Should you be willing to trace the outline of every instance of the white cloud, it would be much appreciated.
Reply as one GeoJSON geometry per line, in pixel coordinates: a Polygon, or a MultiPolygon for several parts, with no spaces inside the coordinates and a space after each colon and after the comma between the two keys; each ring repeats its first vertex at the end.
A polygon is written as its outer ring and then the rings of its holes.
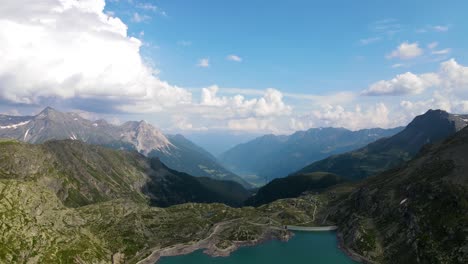
{"type": "Polygon", "coordinates": [[[439,50],[434,50],[433,49],[432,54],[437,55],[442,55],[449,54],[451,51],[451,49],[449,48],[445,49],[439,50]]]}
{"type": "Polygon", "coordinates": [[[313,111],[312,116],[316,121],[316,125],[323,127],[333,126],[334,127],[343,127],[354,130],[365,128],[374,127],[388,128],[398,125],[398,120],[390,118],[390,111],[384,103],[379,103],[370,106],[366,109],[364,111],[360,105],[356,105],[354,110],[347,110],[343,107],[339,105],[336,106],[326,105],[322,109],[313,111]]]}
{"type": "Polygon", "coordinates": [[[387,95],[391,95],[393,96],[398,95],[415,94],[419,94],[429,87],[438,82],[437,78],[434,74],[416,75],[410,72],[406,72],[408,73],[401,74],[390,80],[382,80],[370,85],[370,87],[362,92],[363,95],[374,96],[387,95]]]}
{"type": "Polygon", "coordinates": [[[223,108],[216,111],[209,111],[209,115],[213,117],[213,114],[225,117],[255,117],[278,116],[287,115],[291,113],[292,108],[284,103],[282,93],[275,89],[266,89],[262,97],[259,98],[247,99],[242,95],[238,94],[230,97],[224,96],[218,96],[219,86],[210,86],[210,87],[202,89],[200,105],[205,106],[223,108]]]}
{"type": "Polygon", "coordinates": [[[440,64],[439,70],[422,74],[405,73],[387,81],[381,81],[383,85],[370,88],[361,94],[374,95],[407,95],[418,94],[413,99],[407,98],[403,100],[398,97],[386,98],[385,102],[378,101],[380,97],[361,97],[351,92],[334,93],[325,95],[282,93],[274,89],[266,90],[223,88],[213,86],[202,89],[199,104],[189,105],[187,111],[180,107],[180,112],[191,113],[191,116],[178,122],[177,126],[181,129],[191,130],[202,129],[225,129],[248,132],[275,133],[290,133],[296,130],[303,130],[313,127],[343,127],[354,130],[372,127],[382,127],[386,128],[404,125],[408,124],[415,116],[426,112],[429,108],[442,109],[456,113],[468,113],[468,68],[459,64],[453,59],[440,64]],[[300,100],[301,104],[295,104],[293,109],[284,99],[293,100],[300,100]],[[360,104],[355,104],[358,99],[360,104]]]}
{"type": "Polygon", "coordinates": [[[153,75],[157,71],[144,63],[139,53],[142,41],[127,35],[127,27],[120,19],[109,16],[103,12],[105,4],[104,0],[63,0],[59,1],[53,0],[36,1],[32,0],[3,0],[0,14],[0,98],[9,102],[27,104],[40,104],[41,100],[79,98],[105,101],[115,107],[120,106],[129,111],[138,110],[129,106],[147,104],[159,109],[172,105],[191,101],[191,94],[186,90],[167,84],[153,75]]]}
{"type": "Polygon", "coordinates": [[[427,45],[427,47],[431,50],[431,54],[434,55],[445,55],[450,53],[451,51],[451,49],[449,48],[437,50],[436,49],[439,45],[439,43],[437,42],[433,42],[427,45]]]}
{"type": "MultiPolygon", "coordinates": [[[[363,94],[374,95],[419,94],[416,101],[408,100],[397,107],[402,108],[401,113],[390,101],[384,104],[375,101],[377,97],[360,97],[356,92],[346,91],[322,95],[287,93],[274,89],[259,90],[224,89],[214,86],[194,91],[178,87],[158,79],[157,69],[145,62],[140,53],[142,41],[127,34],[127,26],[113,14],[104,13],[105,0],[3,0],[0,14],[0,95],[2,112],[7,110],[5,104],[27,104],[34,109],[55,100],[69,107],[87,111],[91,114],[103,114],[92,109],[96,105],[106,113],[122,113],[121,120],[135,119],[132,113],[154,117],[158,124],[165,122],[165,127],[172,127],[182,130],[202,130],[216,128],[240,130],[244,131],[281,132],[320,126],[341,126],[353,129],[375,126],[387,127],[404,124],[413,113],[428,107],[438,107],[455,111],[468,111],[468,69],[454,60],[445,61],[437,72],[423,74],[407,73],[371,86],[363,94]],[[354,105],[357,97],[363,107],[354,105]],[[300,103],[291,107],[291,101],[300,103]],[[429,94],[429,87],[435,90],[429,94]]],[[[394,20],[375,23],[376,30],[393,31],[399,29],[394,20]]],[[[415,53],[400,51],[397,57],[408,57],[415,53]]],[[[210,63],[208,58],[200,60],[200,66],[208,67],[210,63]]],[[[153,10],[149,7],[138,9],[144,14],[153,10]]],[[[438,51],[435,46],[428,49],[427,53],[438,51]]]]}
{"type": "Polygon", "coordinates": [[[242,62],[242,58],[236,55],[228,55],[226,58],[227,60],[237,62],[242,62]]]}
{"type": "Polygon", "coordinates": [[[403,95],[420,94],[430,87],[437,87],[438,89],[442,89],[443,93],[456,93],[459,95],[464,96],[468,95],[468,67],[459,64],[453,59],[448,60],[448,61],[441,63],[438,71],[417,75],[410,72],[398,75],[394,78],[390,80],[381,80],[371,85],[360,94],[365,95],[372,95],[376,96],[385,95],[403,95]]]}
{"type": "Polygon", "coordinates": [[[458,103],[453,102],[448,98],[442,95],[440,92],[437,91],[433,93],[432,97],[426,100],[412,101],[407,100],[401,101],[400,105],[407,113],[411,113],[411,115],[417,115],[423,113],[429,109],[439,109],[444,110],[450,112],[452,111],[454,106],[458,104],[458,103]]]}
{"type": "Polygon", "coordinates": [[[348,103],[356,99],[358,95],[357,93],[349,91],[338,91],[340,92],[336,92],[322,95],[307,94],[295,93],[284,93],[284,96],[290,98],[301,100],[309,100],[314,104],[337,104],[348,103]]]}
{"type": "Polygon", "coordinates": [[[440,69],[438,73],[439,78],[441,81],[441,86],[448,92],[453,92],[461,96],[468,96],[468,67],[458,64],[455,59],[451,59],[447,61],[442,63],[440,69]]]}
{"type": "Polygon", "coordinates": [[[210,66],[210,63],[208,58],[202,58],[202,60],[201,58],[197,64],[198,67],[206,68],[210,66]]]}
{"type": "Polygon", "coordinates": [[[421,56],[423,54],[423,50],[420,48],[418,42],[412,43],[405,42],[403,43],[397,47],[397,49],[392,52],[388,55],[387,56],[388,59],[397,58],[401,59],[406,60],[421,56]]]}

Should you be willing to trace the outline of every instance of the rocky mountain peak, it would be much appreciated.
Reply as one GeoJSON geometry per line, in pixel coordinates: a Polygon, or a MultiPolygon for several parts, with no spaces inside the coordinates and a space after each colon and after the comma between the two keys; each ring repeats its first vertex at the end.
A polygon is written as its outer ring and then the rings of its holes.
{"type": "Polygon", "coordinates": [[[62,119],[66,118],[66,114],[58,111],[51,107],[45,107],[40,113],[35,116],[35,119],[47,119],[51,120],[56,119],[62,119]]]}
{"type": "Polygon", "coordinates": [[[58,111],[51,107],[48,106],[42,110],[38,115],[48,115],[60,113],[58,111]]]}
{"type": "Polygon", "coordinates": [[[416,117],[408,126],[408,128],[415,128],[423,130],[437,129],[446,128],[452,128],[455,132],[460,130],[465,127],[468,123],[468,117],[463,115],[459,115],[451,114],[443,110],[438,109],[434,110],[430,109],[424,114],[416,117]]]}
{"type": "Polygon", "coordinates": [[[125,141],[130,142],[134,145],[139,152],[148,155],[152,150],[157,150],[165,152],[169,152],[169,149],[172,145],[169,140],[159,129],[155,127],[143,120],[138,122],[136,121],[132,121],[125,123],[122,127],[121,139],[125,141]]]}

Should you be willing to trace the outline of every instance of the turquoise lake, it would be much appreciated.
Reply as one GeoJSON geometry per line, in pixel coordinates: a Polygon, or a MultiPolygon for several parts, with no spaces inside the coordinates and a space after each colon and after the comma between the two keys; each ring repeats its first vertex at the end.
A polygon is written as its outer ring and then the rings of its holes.
{"type": "Polygon", "coordinates": [[[161,258],[157,264],[282,264],[286,263],[291,264],[338,264],[357,263],[349,258],[345,253],[338,249],[337,244],[337,240],[334,232],[295,232],[294,236],[289,242],[271,241],[252,247],[244,247],[234,252],[228,257],[219,257],[215,258],[207,256],[200,250],[188,255],[161,258]]]}

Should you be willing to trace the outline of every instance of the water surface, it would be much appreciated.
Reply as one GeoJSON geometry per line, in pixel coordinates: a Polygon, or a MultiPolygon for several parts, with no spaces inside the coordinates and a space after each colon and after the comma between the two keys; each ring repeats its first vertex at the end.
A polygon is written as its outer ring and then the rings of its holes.
{"type": "Polygon", "coordinates": [[[252,247],[244,247],[234,252],[228,257],[218,257],[214,258],[206,255],[200,250],[188,255],[162,258],[157,264],[286,264],[340,264],[357,263],[351,259],[337,247],[337,241],[335,232],[295,232],[295,236],[289,242],[271,241],[252,247]]]}

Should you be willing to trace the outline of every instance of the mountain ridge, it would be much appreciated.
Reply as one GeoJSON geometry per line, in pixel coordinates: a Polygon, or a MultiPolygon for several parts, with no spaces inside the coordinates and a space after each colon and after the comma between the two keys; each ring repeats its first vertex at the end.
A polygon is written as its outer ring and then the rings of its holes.
{"type": "Polygon", "coordinates": [[[313,163],[292,174],[296,175],[314,172],[328,172],[333,173],[351,180],[361,179],[376,174],[404,163],[414,157],[424,145],[431,143],[435,143],[448,137],[454,134],[468,124],[468,117],[463,115],[450,114],[441,110],[430,110],[422,115],[416,117],[408,125],[405,129],[391,137],[381,139],[369,144],[362,148],[342,154],[334,155],[319,161],[313,163]]]}
{"type": "Polygon", "coordinates": [[[352,254],[357,253],[370,263],[466,263],[468,259],[467,243],[468,233],[468,177],[466,173],[468,166],[467,158],[468,150],[468,127],[465,127],[446,139],[425,147],[412,159],[399,167],[387,171],[346,187],[333,188],[320,196],[323,200],[328,200],[327,205],[319,214],[338,225],[343,246],[352,254]]]}
{"type": "Polygon", "coordinates": [[[30,181],[35,181],[47,187],[56,193],[57,197],[68,207],[75,207],[122,198],[162,207],[189,202],[219,202],[238,207],[251,194],[239,184],[228,181],[221,181],[209,178],[199,178],[170,169],[157,158],[148,158],[139,153],[132,151],[110,149],[99,145],[90,145],[78,140],[52,140],[41,144],[32,144],[15,141],[6,141],[0,142],[0,178],[30,181]],[[216,188],[229,189],[232,193],[219,192],[216,188]]]}
{"type": "Polygon", "coordinates": [[[226,169],[210,154],[187,139],[171,142],[172,135],[163,135],[162,131],[145,121],[129,121],[119,125],[113,125],[104,120],[91,121],[83,118],[77,113],[64,113],[47,106],[41,112],[34,116],[24,116],[24,117],[0,115],[0,137],[11,138],[30,143],[42,143],[49,140],[58,140],[71,139],[118,149],[134,150],[151,157],[158,157],[167,165],[172,168],[196,176],[204,176],[219,179],[224,178],[237,181],[246,187],[251,187],[248,183],[233,173],[226,169]]]}

